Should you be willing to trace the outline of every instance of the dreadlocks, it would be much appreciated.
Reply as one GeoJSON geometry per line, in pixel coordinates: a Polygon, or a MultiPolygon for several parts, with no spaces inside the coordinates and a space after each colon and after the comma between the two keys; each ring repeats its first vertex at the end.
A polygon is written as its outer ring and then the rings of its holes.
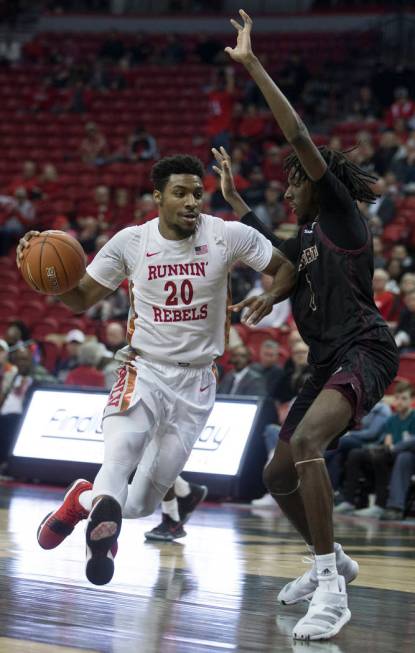
{"type": "MultiPolygon", "coordinates": [[[[352,148],[344,152],[330,149],[324,146],[318,148],[323,158],[332,172],[345,186],[353,199],[369,203],[374,203],[378,197],[371,187],[377,180],[377,177],[367,172],[350,160],[346,155],[355,148],[352,148]]],[[[294,152],[285,157],[283,168],[286,173],[294,175],[297,181],[302,181],[309,179],[302,166],[297,154],[294,152]]]]}

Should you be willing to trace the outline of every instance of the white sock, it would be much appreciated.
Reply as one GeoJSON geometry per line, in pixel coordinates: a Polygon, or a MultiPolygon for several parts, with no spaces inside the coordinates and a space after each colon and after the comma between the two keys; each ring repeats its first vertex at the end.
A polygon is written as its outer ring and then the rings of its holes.
{"type": "Polygon", "coordinates": [[[188,496],[191,492],[190,486],[188,482],[184,480],[181,476],[178,476],[174,484],[174,489],[176,496],[180,497],[181,498],[188,496]]]}
{"type": "Polygon", "coordinates": [[[336,555],[333,551],[333,553],[322,555],[316,555],[315,557],[317,569],[317,575],[319,586],[326,591],[333,592],[339,592],[337,568],[336,565],[336,555]]]}
{"type": "Polygon", "coordinates": [[[80,504],[86,511],[90,512],[92,508],[92,490],[87,490],[79,494],[78,499],[78,500],[80,504]]]}
{"type": "Polygon", "coordinates": [[[315,551],[314,546],[307,543],[306,544],[307,549],[314,557],[315,551]]]}
{"type": "Polygon", "coordinates": [[[178,506],[177,499],[175,498],[169,501],[162,501],[162,512],[165,514],[169,515],[174,521],[179,522],[180,520],[178,509],[178,506]]]}

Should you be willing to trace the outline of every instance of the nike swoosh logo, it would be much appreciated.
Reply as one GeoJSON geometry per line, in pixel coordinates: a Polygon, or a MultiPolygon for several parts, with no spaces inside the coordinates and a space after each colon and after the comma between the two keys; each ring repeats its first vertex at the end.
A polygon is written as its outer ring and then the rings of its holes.
{"type": "Polygon", "coordinates": [[[209,388],[212,384],[210,384],[208,385],[200,388],[200,391],[203,392],[209,388]]]}
{"type": "Polygon", "coordinates": [[[146,257],[151,257],[160,253],[161,252],[156,252],[152,253],[146,253],[146,257]]]}

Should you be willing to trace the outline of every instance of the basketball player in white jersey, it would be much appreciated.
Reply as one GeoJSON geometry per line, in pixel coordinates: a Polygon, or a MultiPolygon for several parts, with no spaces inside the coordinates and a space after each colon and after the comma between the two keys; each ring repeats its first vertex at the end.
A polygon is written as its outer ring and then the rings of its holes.
{"type": "MultiPolygon", "coordinates": [[[[86,532],[87,556],[86,575],[92,583],[100,585],[111,581],[114,568],[113,558],[123,517],[134,518],[149,515],[154,511],[183,468],[195,443],[204,427],[214,404],[216,384],[213,360],[223,354],[229,321],[227,307],[230,303],[228,284],[229,271],[235,261],[240,260],[259,272],[276,275],[280,294],[292,287],[295,268],[257,231],[238,222],[229,222],[200,212],[203,198],[203,165],[193,156],[179,155],[160,160],[153,168],[154,197],[159,207],[159,217],[145,224],[122,229],[99,251],[76,288],[59,298],[76,313],[82,312],[111,293],[128,277],[131,303],[127,328],[128,346],[117,354],[122,366],[109,396],[103,419],[104,461],[91,490],[85,481],[77,480],[66,494],[62,506],[41,524],[38,538],[43,548],[52,548],[61,542],[81,519],[88,517],[86,532]],[[130,487],[127,479],[136,468],[130,487]]],[[[20,242],[17,253],[18,262],[31,235],[31,231],[20,242]]],[[[242,205],[241,214],[246,213],[247,207],[242,205]]]]}

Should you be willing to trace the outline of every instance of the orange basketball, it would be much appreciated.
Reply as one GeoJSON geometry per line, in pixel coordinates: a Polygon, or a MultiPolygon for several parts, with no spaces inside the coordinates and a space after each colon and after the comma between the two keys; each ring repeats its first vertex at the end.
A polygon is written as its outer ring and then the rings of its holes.
{"type": "Polygon", "coordinates": [[[74,288],[85,273],[86,263],[85,255],[82,246],[73,237],[62,231],[50,230],[45,231],[30,239],[28,248],[24,248],[20,271],[23,277],[29,286],[38,292],[50,295],[60,295],[74,288]]]}

